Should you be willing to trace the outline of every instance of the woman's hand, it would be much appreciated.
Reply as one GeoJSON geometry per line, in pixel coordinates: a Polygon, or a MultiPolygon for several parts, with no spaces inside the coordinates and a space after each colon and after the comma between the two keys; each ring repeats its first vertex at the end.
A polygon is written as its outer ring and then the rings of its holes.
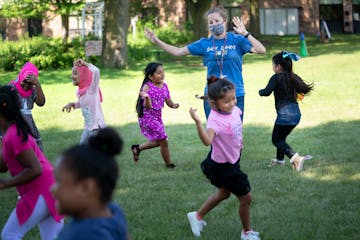
{"type": "Polygon", "coordinates": [[[154,33],[154,32],[149,29],[145,27],[144,30],[146,38],[148,38],[152,43],[156,43],[157,37],[154,33]]]}
{"type": "Polygon", "coordinates": [[[233,27],[236,32],[237,33],[243,35],[243,36],[247,34],[249,32],[246,29],[244,24],[242,18],[241,18],[237,16],[235,17],[233,17],[232,21],[234,25],[234,27],[233,27]]]}
{"type": "Polygon", "coordinates": [[[172,107],[174,109],[180,108],[179,107],[180,105],[178,103],[174,103],[172,107]]]}

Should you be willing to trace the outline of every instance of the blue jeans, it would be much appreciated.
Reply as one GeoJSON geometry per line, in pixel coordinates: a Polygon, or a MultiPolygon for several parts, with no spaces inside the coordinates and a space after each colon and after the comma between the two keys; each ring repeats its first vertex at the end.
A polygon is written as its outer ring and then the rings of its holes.
{"type": "MultiPolygon", "coordinates": [[[[237,97],[237,106],[241,109],[242,113],[241,117],[240,115],[242,121],[243,121],[244,111],[244,96],[239,96],[241,97],[237,97]]],[[[208,118],[208,117],[210,113],[211,108],[209,103],[208,100],[204,100],[204,109],[206,117],[207,120],[208,118]]]]}

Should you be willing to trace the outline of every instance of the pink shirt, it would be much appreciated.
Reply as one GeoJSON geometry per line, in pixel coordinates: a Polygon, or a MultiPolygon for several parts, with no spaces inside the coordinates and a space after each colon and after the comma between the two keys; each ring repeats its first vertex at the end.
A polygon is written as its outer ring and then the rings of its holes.
{"type": "Polygon", "coordinates": [[[78,96],[78,102],[75,103],[75,108],[81,108],[82,114],[84,118],[84,128],[88,130],[92,130],[101,128],[105,127],[105,122],[101,106],[99,86],[100,77],[100,73],[99,69],[95,66],[90,63],[88,67],[92,73],[92,81],[90,85],[85,94],[78,96]]]}
{"type": "Polygon", "coordinates": [[[225,163],[227,162],[232,164],[236,163],[240,156],[240,152],[243,147],[242,136],[242,122],[240,116],[242,113],[240,109],[235,106],[231,114],[221,114],[216,111],[212,109],[209,116],[207,124],[207,129],[213,129],[215,133],[212,143],[212,150],[211,159],[216,162],[221,163],[225,163]]]}
{"type": "Polygon", "coordinates": [[[16,207],[16,213],[20,223],[23,224],[31,215],[38,199],[39,195],[42,195],[52,216],[53,216],[56,221],[59,221],[63,218],[57,214],[55,208],[55,200],[50,192],[50,188],[54,183],[55,181],[53,173],[53,168],[49,161],[46,158],[36,143],[33,137],[29,135],[28,140],[24,143],[22,136],[18,136],[16,125],[14,124],[8,128],[3,137],[2,144],[2,158],[6,165],[12,177],[15,176],[22,172],[24,168],[17,159],[17,156],[24,151],[29,149],[33,150],[41,165],[42,169],[42,174],[29,182],[18,186],[16,188],[20,196],[19,200],[16,207]]]}

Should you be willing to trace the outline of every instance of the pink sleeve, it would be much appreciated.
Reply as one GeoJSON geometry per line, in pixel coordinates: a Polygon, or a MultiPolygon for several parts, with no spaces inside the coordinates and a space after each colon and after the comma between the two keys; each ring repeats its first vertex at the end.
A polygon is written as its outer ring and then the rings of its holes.
{"type": "Polygon", "coordinates": [[[166,87],[164,89],[165,99],[170,99],[170,93],[168,87],[166,83],[164,83],[164,87],[166,87]]]}
{"type": "Polygon", "coordinates": [[[210,116],[209,117],[207,124],[207,129],[213,129],[216,135],[218,132],[219,126],[215,120],[215,119],[210,116]]]}
{"type": "Polygon", "coordinates": [[[28,140],[24,142],[22,138],[22,136],[17,136],[17,138],[12,138],[15,139],[11,142],[17,147],[14,147],[14,152],[16,157],[17,156],[21,153],[26,150],[31,149],[31,146],[28,140]]]}

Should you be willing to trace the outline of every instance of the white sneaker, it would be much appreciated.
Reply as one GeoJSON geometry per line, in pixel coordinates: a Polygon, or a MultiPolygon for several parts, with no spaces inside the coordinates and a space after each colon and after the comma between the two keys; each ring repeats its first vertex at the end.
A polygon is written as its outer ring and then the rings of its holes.
{"type": "Polygon", "coordinates": [[[199,221],[196,216],[197,212],[193,211],[195,212],[189,212],[187,215],[188,220],[190,224],[192,232],[193,232],[194,236],[199,237],[200,237],[200,233],[203,229],[204,226],[206,226],[206,222],[203,220],[201,220],[199,221]]]}
{"type": "Polygon", "coordinates": [[[259,232],[256,232],[251,230],[246,232],[242,231],[241,234],[241,240],[261,240],[259,236],[259,232]]]}
{"type": "Polygon", "coordinates": [[[279,165],[284,165],[285,164],[285,160],[283,159],[279,160],[281,159],[274,158],[276,159],[271,159],[271,164],[272,166],[279,165]]]}
{"type": "Polygon", "coordinates": [[[303,166],[305,158],[302,156],[301,156],[297,153],[295,153],[290,160],[290,163],[292,163],[295,170],[297,171],[301,171],[303,168],[303,166]]]}

